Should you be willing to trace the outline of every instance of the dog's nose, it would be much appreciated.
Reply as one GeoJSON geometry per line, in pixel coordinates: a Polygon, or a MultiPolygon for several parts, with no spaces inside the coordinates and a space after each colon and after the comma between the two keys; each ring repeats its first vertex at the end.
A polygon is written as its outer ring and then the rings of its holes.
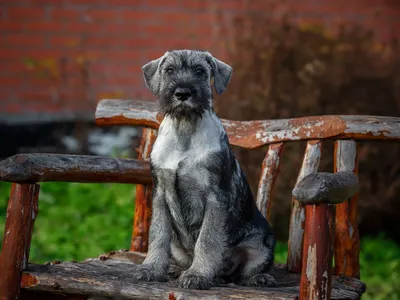
{"type": "Polygon", "coordinates": [[[176,98],[182,101],[184,101],[191,97],[191,93],[190,89],[186,88],[177,88],[175,91],[174,96],[175,94],[176,98]]]}

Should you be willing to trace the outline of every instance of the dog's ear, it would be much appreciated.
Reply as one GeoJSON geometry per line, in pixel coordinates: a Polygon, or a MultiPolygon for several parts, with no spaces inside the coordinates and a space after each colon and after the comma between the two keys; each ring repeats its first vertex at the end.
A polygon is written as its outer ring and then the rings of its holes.
{"type": "Polygon", "coordinates": [[[149,62],[142,67],[142,70],[145,82],[147,87],[149,88],[153,95],[158,96],[160,87],[160,83],[161,79],[160,69],[166,58],[167,58],[168,52],[166,52],[163,56],[155,60],[153,60],[149,62]]]}
{"type": "Polygon", "coordinates": [[[213,70],[214,80],[214,88],[218,95],[222,94],[225,90],[229,82],[232,75],[233,69],[232,67],[225,63],[215,58],[210,54],[208,53],[210,57],[210,62],[213,70]]]}

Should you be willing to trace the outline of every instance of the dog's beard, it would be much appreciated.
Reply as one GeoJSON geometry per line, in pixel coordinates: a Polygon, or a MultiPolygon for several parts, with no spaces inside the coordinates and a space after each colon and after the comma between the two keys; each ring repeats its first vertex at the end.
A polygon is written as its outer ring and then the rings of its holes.
{"type": "Polygon", "coordinates": [[[185,120],[189,122],[194,123],[199,119],[201,119],[205,112],[210,109],[209,100],[205,100],[205,98],[200,91],[190,87],[192,94],[190,99],[183,101],[179,100],[174,96],[175,86],[170,88],[163,90],[160,95],[159,101],[160,109],[163,114],[179,121],[181,120],[185,120]]]}

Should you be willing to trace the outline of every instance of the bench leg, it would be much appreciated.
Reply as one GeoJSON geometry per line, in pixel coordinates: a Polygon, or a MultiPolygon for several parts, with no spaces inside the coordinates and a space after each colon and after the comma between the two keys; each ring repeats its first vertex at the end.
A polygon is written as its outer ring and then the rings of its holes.
{"type": "Polygon", "coordinates": [[[34,223],[38,210],[38,205],[39,185],[35,184],[22,184],[12,183],[10,198],[8,204],[5,228],[0,257],[0,300],[14,300],[20,298],[20,283],[22,271],[26,268],[28,263],[31,240],[34,223]]]}
{"type": "Polygon", "coordinates": [[[331,297],[333,244],[334,238],[335,216],[335,206],[327,204],[322,204],[318,205],[306,205],[306,214],[305,231],[303,249],[303,258],[300,288],[300,300],[312,300],[316,299],[320,300],[324,299],[329,300],[331,297]]]}
{"type": "MultiPolygon", "coordinates": [[[[150,225],[152,205],[152,191],[153,185],[149,184],[147,185],[136,185],[136,195],[135,208],[132,237],[130,251],[147,252],[148,248],[149,229],[150,225]]],[[[153,144],[156,138],[156,131],[154,130],[145,128],[142,132],[142,137],[140,147],[137,149],[138,153],[138,159],[149,160],[153,144]]]]}

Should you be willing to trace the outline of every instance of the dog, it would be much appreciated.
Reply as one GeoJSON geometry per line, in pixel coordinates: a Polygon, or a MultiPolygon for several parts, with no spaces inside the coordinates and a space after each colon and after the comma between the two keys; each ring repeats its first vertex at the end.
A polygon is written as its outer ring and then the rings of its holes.
{"type": "Polygon", "coordinates": [[[217,284],[220,280],[248,286],[275,286],[276,282],[268,272],[273,263],[275,242],[272,229],[255,204],[247,179],[230,147],[227,135],[213,108],[211,79],[217,95],[224,92],[231,78],[233,70],[229,65],[215,58],[208,51],[190,50],[167,51],[161,58],[150,61],[142,67],[145,84],[158,99],[159,107],[164,116],[150,156],[150,162],[154,186],[153,192],[151,225],[149,235],[149,247],[147,255],[142,265],[137,266],[134,276],[138,281],[156,281],[160,282],[168,280],[167,272],[171,260],[184,269],[177,280],[179,287],[189,289],[208,289],[217,284]]]}

